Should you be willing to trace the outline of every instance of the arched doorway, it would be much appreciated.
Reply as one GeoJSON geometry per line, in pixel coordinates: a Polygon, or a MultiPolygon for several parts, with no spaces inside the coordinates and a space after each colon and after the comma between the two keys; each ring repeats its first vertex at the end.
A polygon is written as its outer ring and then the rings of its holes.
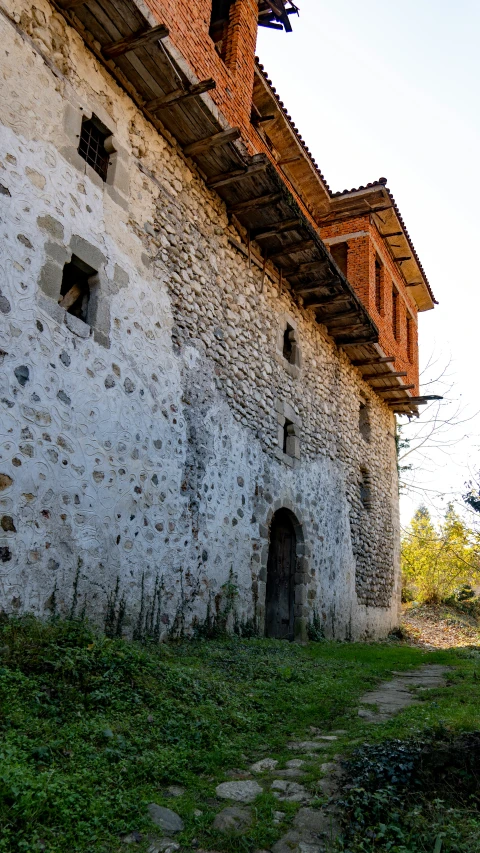
{"type": "Polygon", "coordinates": [[[272,638],[294,640],[294,622],[296,551],[297,539],[293,520],[290,512],[286,509],[280,509],[274,515],[271,523],[269,552],[267,570],[265,623],[265,635],[272,638]]]}

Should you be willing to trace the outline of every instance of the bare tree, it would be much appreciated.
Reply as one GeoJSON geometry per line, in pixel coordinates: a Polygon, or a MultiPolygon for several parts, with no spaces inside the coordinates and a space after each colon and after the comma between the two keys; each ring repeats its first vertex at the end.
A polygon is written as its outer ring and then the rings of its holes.
{"type": "Polygon", "coordinates": [[[432,355],[421,373],[420,380],[421,394],[428,396],[433,391],[441,398],[432,401],[423,409],[418,417],[408,416],[399,416],[397,423],[397,450],[401,493],[418,498],[419,502],[427,503],[431,506],[446,499],[458,501],[458,494],[447,494],[442,486],[436,486],[435,481],[440,469],[447,465],[465,467],[465,461],[458,458],[466,442],[471,436],[467,426],[476,418],[478,412],[471,413],[461,399],[455,398],[455,386],[451,358],[446,361],[432,355]]]}

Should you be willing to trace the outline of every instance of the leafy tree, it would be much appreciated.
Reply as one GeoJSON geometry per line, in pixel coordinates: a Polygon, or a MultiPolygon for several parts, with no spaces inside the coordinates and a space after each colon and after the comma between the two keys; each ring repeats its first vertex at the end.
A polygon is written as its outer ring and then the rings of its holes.
{"type": "Polygon", "coordinates": [[[477,583],[480,579],[480,535],[468,527],[450,503],[442,521],[436,526],[433,522],[426,507],[422,506],[418,509],[405,533],[402,543],[402,568],[405,598],[413,598],[428,603],[437,603],[454,593],[462,584],[477,583]]]}

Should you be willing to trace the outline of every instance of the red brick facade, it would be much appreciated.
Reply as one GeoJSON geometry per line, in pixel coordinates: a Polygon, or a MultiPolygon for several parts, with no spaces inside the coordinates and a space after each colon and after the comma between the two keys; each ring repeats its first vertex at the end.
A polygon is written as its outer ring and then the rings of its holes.
{"type": "Polygon", "coordinates": [[[345,237],[348,246],[347,263],[347,277],[371,315],[379,330],[379,343],[386,354],[396,358],[394,366],[395,371],[407,371],[404,384],[415,384],[412,394],[418,393],[417,305],[409,294],[401,275],[384,241],[379,234],[369,215],[364,215],[321,228],[321,237],[331,249],[335,244],[331,241],[339,237],[345,237]],[[396,327],[394,330],[394,293],[397,293],[396,327]],[[380,269],[376,271],[376,261],[380,263],[380,269]],[[380,284],[380,300],[378,300],[378,284],[380,284]],[[410,330],[407,332],[407,319],[410,323],[410,330]]]}

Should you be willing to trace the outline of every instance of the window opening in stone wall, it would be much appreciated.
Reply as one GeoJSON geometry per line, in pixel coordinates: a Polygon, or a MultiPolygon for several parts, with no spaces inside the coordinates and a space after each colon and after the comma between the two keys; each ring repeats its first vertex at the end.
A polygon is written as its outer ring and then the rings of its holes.
{"type": "Polygon", "coordinates": [[[212,7],[209,34],[219,55],[225,60],[226,54],[229,24],[230,14],[230,8],[234,0],[212,0],[212,7]]]}
{"type": "Polygon", "coordinates": [[[359,410],[359,430],[362,436],[366,441],[370,441],[371,430],[370,419],[370,411],[368,403],[361,400],[359,410]]]}
{"type": "Polygon", "coordinates": [[[95,270],[73,255],[71,261],[64,266],[60,293],[59,304],[62,307],[69,313],[87,323],[89,301],[90,297],[90,287],[89,280],[96,274],[95,270]]]}
{"type": "Polygon", "coordinates": [[[377,255],[375,262],[375,305],[378,312],[381,313],[383,310],[383,265],[377,255]]]}
{"type": "Polygon", "coordinates": [[[395,287],[393,287],[392,294],[392,327],[394,337],[397,341],[399,336],[398,321],[398,292],[395,287]]]}
{"type": "Polygon", "coordinates": [[[407,345],[407,356],[409,361],[412,362],[413,360],[413,333],[414,329],[413,324],[413,319],[407,315],[406,325],[407,345]]]}
{"type": "Polygon", "coordinates": [[[295,363],[295,333],[293,327],[287,323],[283,338],[283,357],[290,363],[295,363]]]}
{"type": "Polygon", "coordinates": [[[106,181],[109,164],[109,155],[105,147],[105,141],[111,134],[94,114],[91,119],[83,118],[78,151],[82,157],[104,181],[106,181]]]}
{"type": "Polygon", "coordinates": [[[367,469],[361,467],[360,474],[360,481],[359,485],[360,495],[360,499],[364,508],[370,510],[372,506],[371,479],[367,469]]]}
{"type": "Polygon", "coordinates": [[[338,266],[343,274],[347,277],[348,244],[346,241],[334,244],[330,247],[332,256],[338,266]]]}
{"type": "Polygon", "coordinates": [[[287,419],[285,419],[283,430],[283,453],[292,457],[299,457],[299,441],[294,423],[287,419]]]}

